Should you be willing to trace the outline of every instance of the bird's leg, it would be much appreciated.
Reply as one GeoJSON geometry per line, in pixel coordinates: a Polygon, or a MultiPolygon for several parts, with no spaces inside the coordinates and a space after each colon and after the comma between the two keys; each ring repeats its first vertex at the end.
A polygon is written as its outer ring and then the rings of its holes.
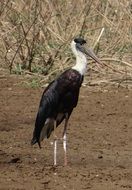
{"type": "Polygon", "coordinates": [[[67,151],[66,138],[66,132],[63,137],[63,141],[64,155],[64,166],[68,165],[67,164],[67,151]]]}
{"type": "Polygon", "coordinates": [[[55,133],[56,125],[56,121],[54,121],[54,166],[58,165],[57,164],[57,139],[55,133]]]}
{"type": "Polygon", "coordinates": [[[55,139],[54,142],[54,166],[58,165],[57,164],[57,139],[55,139]]]}
{"type": "Polygon", "coordinates": [[[63,142],[64,156],[64,164],[66,167],[67,163],[67,140],[66,133],[68,122],[68,114],[66,114],[65,121],[64,129],[63,134],[63,142]]]}

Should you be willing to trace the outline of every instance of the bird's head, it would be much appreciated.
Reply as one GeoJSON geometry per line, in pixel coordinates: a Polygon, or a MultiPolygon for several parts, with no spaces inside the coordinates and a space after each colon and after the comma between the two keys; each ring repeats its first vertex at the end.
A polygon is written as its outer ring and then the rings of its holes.
{"type": "Polygon", "coordinates": [[[76,55],[74,56],[78,56],[80,52],[85,55],[89,56],[90,57],[98,63],[101,64],[100,60],[98,58],[95,54],[92,49],[86,47],[86,40],[82,39],[84,38],[78,37],[80,38],[76,38],[71,42],[71,46],[73,53],[76,55]]]}

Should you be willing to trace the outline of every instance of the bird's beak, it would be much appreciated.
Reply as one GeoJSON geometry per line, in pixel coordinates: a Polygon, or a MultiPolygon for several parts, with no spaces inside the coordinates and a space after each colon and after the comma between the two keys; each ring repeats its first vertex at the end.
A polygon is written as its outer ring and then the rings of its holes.
{"type": "Polygon", "coordinates": [[[88,56],[90,57],[97,62],[97,63],[102,64],[101,62],[92,50],[93,49],[88,48],[90,49],[85,49],[85,52],[84,53],[88,56]]]}
{"type": "Polygon", "coordinates": [[[76,46],[78,50],[85,54],[86,55],[90,57],[98,63],[100,64],[98,65],[102,65],[101,61],[100,61],[93,51],[92,49],[88,48],[85,46],[81,46],[77,44],[76,46]]]}

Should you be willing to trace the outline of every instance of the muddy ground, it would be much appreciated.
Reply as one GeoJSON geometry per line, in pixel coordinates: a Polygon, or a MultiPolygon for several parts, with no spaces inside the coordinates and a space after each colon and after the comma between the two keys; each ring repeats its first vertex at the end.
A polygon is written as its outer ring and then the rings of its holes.
{"type": "MultiPolygon", "coordinates": [[[[61,142],[58,146],[59,150],[58,154],[57,167],[53,167],[53,147],[51,143],[53,141],[53,137],[42,143],[42,149],[40,150],[37,145],[31,147],[30,142],[32,135],[36,113],[38,108],[39,101],[43,90],[42,88],[31,88],[23,84],[23,79],[19,77],[6,75],[0,77],[0,190],[28,190],[26,189],[37,190],[45,189],[54,190],[61,190],[65,189],[76,190],[88,189],[93,190],[125,190],[132,189],[132,91],[124,88],[120,88],[110,87],[106,89],[96,89],[96,87],[82,87],[80,94],[79,102],[70,119],[68,130],[68,167],[63,167],[63,151],[61,142]]],[[[59,126],[59,130],[62,130],[63,126],[59,126]]],[[[57,131],[60,135],[62,131],[57,131]]]]}

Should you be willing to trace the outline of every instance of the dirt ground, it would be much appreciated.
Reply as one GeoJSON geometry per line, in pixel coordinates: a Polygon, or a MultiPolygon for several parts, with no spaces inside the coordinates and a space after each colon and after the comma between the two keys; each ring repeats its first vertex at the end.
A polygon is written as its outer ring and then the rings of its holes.
{"type": "MultiPolygon", "coordinates": [[[[23,79],[16,76],[1,76],[0,79],[0,190],[28,190],[26,189],[37,190],[45,189],[54,190],[64,190],[62,189],[77,190],[87,189],[94,190],[125,190],[132,189],[132,91],[124,88],[118,88],[111,87],[99,90],[94,87],[81,87],[79,102],[70,119],[68,130],[68,167],[63,167],[63,151],[61,142],[58,146],[58,167],[53,167],[53,145],[50,143],[53,141],[53,137],[47,140],[42,143],[42,149],[39,149],[37,145],[31,147],[30,143],[32,136],[37,109],[43,89],[41,88],[30,88],[22,84],[23,79]]],[[[60,126],[58,130],[62,130],[63,126],[60,126]]],[[[63,131],[58,131],[56,132],[60,133],[63,131]]]]}

